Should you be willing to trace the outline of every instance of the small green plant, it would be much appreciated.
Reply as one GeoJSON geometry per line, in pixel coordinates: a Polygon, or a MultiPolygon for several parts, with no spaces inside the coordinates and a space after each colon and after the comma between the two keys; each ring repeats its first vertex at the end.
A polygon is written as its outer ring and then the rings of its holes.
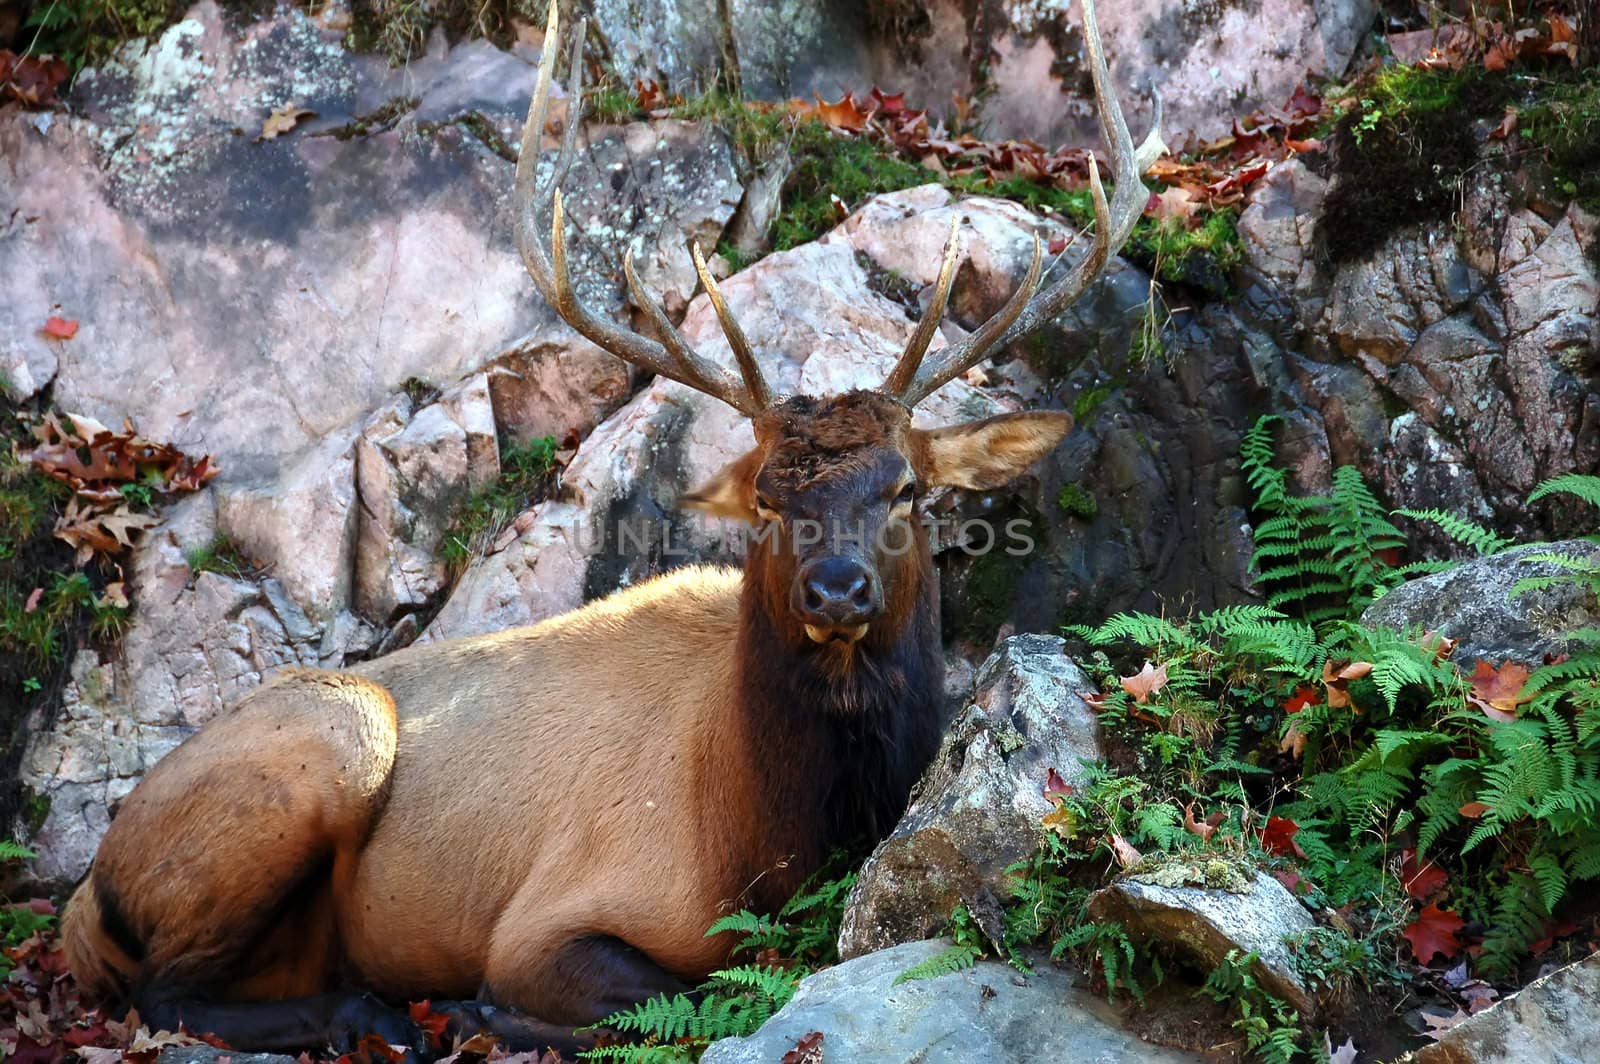
{"type": "Polygon", "coordinates": [[[845,857],[837,854],[772,917],[743,910],[716,921],[707,931],[707,937],[728,932],[741,936],[731,956],[760,956],[756,961],[716,971],[696,991],[697,1002],[686,995],[656,997],[605,1018],[595,1025],[638,1036],[639,1043],[599,1048],[580,1054],[585,1061],[615,1061],[627,1064],[690,1064],[712,1040],[752,1034],[791,998],[801,979],[820,967],[837,961],[836,944],[845,902],[857,878],[853,871],[841,872],[845,857]],[[783,958],[782,965],[769,962],[772,956],[783,958]]]}
{"type": "Polygon", "coordinates": [[[185,6],[173,0],[35,0],[24,25],[36,32],[31,46],[35,52],[54,55],[65,61],[74,69],[101,62],[125,41],[158,34],[180,18],[185,6]]]}
{"type": "Polygon", "coordinates": [[[932,979],[942,975],[971,968],[984,953],[981,931],[967,908],[960,904],[953,912],[946,930],[952,942],[937,954],[898,974],[893,985],[911,981],[932,979]]]}
{"type": "Polygon", "coordinates": [[[500,454],[500,474],[495,482],[471,494],[456,510],[443,540],[442,555],[452,570],[458,572],[487,548],[517,514],[542,497],[549,488],[557,447],[554,437],[545,436],[522,443],[502,439],[500,454]]]}
{"type": "Polygon", "coordinates": [[[1057,496],[1057,506],[1063,513],[1086,520],[1093,519],[1098,513],[1098,503],[1094,496],[1080,484],[1072,482],[1063,486],[1057,496]]]}
{"type": "Polygon", "coordinates": [[[185,562],[193,575],[209,572],[232,577],[239,577],[249,572],[251,567],[226,533],[219,531],[205,544],[192,548],[185,552],[185,562]]]}
{"type": "Polygon", "coordinates": [[[1304,1035],[1300,1028],[1298,1014],[1286,1003],[1261,986],[1252,971],[1258,960],[1256,954],[1231,950],[1197,992],[1216,1002],[1230,1007],[1239,1014],[1232,1026],[1244,1035],[1249,1050],[1264,1064],[1289,1064],[1302,1052],[1304,1035]]]}

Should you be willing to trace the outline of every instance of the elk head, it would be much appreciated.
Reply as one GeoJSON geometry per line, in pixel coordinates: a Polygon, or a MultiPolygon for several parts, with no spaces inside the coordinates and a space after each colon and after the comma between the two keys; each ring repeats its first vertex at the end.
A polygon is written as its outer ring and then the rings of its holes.
{"type": "Polygon", "coordinates": [[[769,616],[784,617],[795,640],[847,647],[865,638],[887,617],[891,628],[904,624],[920,582],[905,579],[908,567],[928,564],[927,540],[912,515],[918,493],[939,485],[984,489],[1002,486],[1051,449],[1071,427],[1071,417],[1063,412],[1028,412],[927,431],[912,425],[913,406],[995,350],[1027,334],[1081,296],[1126,241],[1148,198],[1139,176],[1161,151],[1158,97],[1154,127],[1136,150],[1110,83],[1092,0],[1083,0],[1084,32],[1101,122],[1116,181],[1109,203],[1092,154],[1088,174],[1096,220],[1092,244],[1085,258],[1049,287],[1039,291],[1043,251],[1036,234],[1026,278],[1004,306],[973,333],[925,358],[943,315],[960,256],[959,218],[952,222],[932,300],[896,365],[879,388],[826,397],[775,396],[697,245],[692,248],[694,264],[734,356],[738,376],[695,352],[641,285],[628,251],[623,270],[633,299],[651,320],[659,341],[596,317],[576,301],[568,273],[560,184],[572,162],[581,96],[583,24],[573,38],[565,136],[554,171],[541,188],[535,174],[557,48],[557,4],[552,0],[536,88],[523,134],[517,170],[518,247],[536,287],[573,328],[600,347],[635,365],[724,401],[751,418],[757,446],[682,500],[685,505],[757,525],[769,616]],[[549,254],[540,239],[539,219],[547,208],[551,216],[549,254]]]}

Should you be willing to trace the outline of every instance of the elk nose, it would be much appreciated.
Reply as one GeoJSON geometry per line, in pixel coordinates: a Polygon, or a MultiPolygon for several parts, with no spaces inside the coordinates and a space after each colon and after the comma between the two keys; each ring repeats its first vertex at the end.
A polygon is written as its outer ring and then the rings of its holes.
{"type": "Polygon", "coordinates": [[[875,611],[875,591],[873,575],[865,565],[849,558],[833,556],[816,560],[809,565],[803,575],[803,612],[812,623],[837,626],[852,626],[867,621],[875,611]]]}

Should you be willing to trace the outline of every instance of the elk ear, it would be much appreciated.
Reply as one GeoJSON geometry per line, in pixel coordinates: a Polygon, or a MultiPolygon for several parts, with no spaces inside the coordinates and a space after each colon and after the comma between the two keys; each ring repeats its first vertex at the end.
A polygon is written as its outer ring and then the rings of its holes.
{"type": "Polygon", "coordinates": [[[913,445],[922,453],[921,470],[928,484],[981,490],[997,488],[1011,481],[1048,452],[1068,433],[1073,423],[1071,415],[1059,410],[1008,414],[939,429],[912,431],[913,445]]]}
{"type": "Polygon", "coordinates": [[[680,497],[679,506],[699,510],[716,517],[750,521],[756,521],[755,487],[754,482],[762,461],[762,452],[756,448],[725,466],[699,488],[680,497]]]}

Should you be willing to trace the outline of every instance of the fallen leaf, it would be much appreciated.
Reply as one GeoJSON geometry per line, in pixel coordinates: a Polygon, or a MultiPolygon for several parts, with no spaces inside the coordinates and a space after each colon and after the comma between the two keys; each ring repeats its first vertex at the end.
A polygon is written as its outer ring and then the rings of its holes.
{"type": "Polygon", "coordinates": [[[1458,810],[1459,814],[1468,819],[1477,819],[1481,817],[1489,810],[1489,806],[1485,803],[1477,801],[1474,801],[1463,804],[1458,810]]]}
{"type": "Polygon", "coordinates": [[[1302,876],[1292,870],[1281,869],[1273,872],[1273,876],[1292,894],[1297,896],[1309,892],[1309,885],[1302,876]]]}
{"type": "Polygon", "coordinates": [[[75,336],[79,327],[78,321],[74,319],[65,319],[55,316],[48,318],[42,330],[45,335],[54,339],[69,340],[75,336]]]}
{"type": "Polygon", "coordinates": [[[1446,637],[1436,630],[1425,630],[1420,639],[1419,644],[1423,649],[1433,651],[1437,660],[1445,660],[1453,654],[1459,644],[1459,640],[1446,637]]]}
{"type": "Polygon", "coordinates": [[[1350,707],[1355,713],[1360,711],[1354,706],[1348,691],[1348,683],[1352,680],[1362,678],[1372,671],[1372,662],[1354,662],[1330,659],[1323,664],[1323,681],[1326,692],[1326,703],[1330,709],[1350,707]]]}
{"type": "Polygon", "coordinates": [[[128,609],[131,604],[127,594],[125,582],[119,580],[108,583],[97,600],[97,605],[104,608],[128,609]]]}
{"type": "Polygon", "coordinates": [[[449,1016],[432,1011],[431,1000],[425,1000],[409,1003],[408,1010],[410,1018],[423,1032],[429,1040],[429,1044],[436,1047],[441,1046],[449,1024],[449,1016]]]}
{"type": "Polygon", "coordinates": [[[25,601],[24,613],[32,614],[38,608],[44,592],[43,587],[36,587],[31,592],[25,601]]]}
{"type": "Polygon", "coordinates": [[[1113,833],[1108,839],[1119,868],[1128,869],[1140,863],[1143,858],[1142,853],[1121,835],[1113,833]]]}
{"type": "Polygon", "coordinates": [[[1140,672],[1132,676],[1119,678],[1124,690],[1134,698],[1137,703],[1144,704],[1168,682],[1167,665],[1156,668],[1147,660],[1140,672]]]}
{"type": "Polygon", "coordinates": [[[1416,850],[1410,848],[1402,849],[1402,860],[1400,876],[1403,887],[1412,898],[1419,900],[1426,900],[1444,886],[1448,878],[1446,873],[1430,859],[1418,863],[1416,850]]]}
{"type": "Polygon", "coordinates": [[[1070,839],[1075,836],[1077,825],[1076,816],[1070,808],[1065,803],[1059,803],[1055,808],[1041,819],[1041,824],[1048,830],[1053,832],[1063,839],[1070,839]]]}
{"type": "Polygon", "coordinates": [[[1474,1015],[1495,1004],[1498,997],[1498,991],[1488,984],[1480,980],[1475,980],[1462,988],[1461,993],[1467,1004],[1467,1012],[1474,1015]]]}
{"type": "Polygon", "coordinates": [[[1513,107],[1507,106],[1501,121],[1488,134],[1488,140],[1504,140],[1516,130],[1518,122],[1518,111],[1513,107]]]}
{"type": "Polygon", "coordinates": [[[1216,812],[1207,817],[1204,821],[1197,821],[1194,817],[1192,804],[1186,804],[1184,808],[1184,828],[1204,841],[1209,841],[1215,833],[1225,815],[1220,811],[1216,812]]]}
{"type": "Polygon", "coordinates": [[[857,104],[852,92],[846,92],[839,100],[832,103],[824,102],[819,95],[816,99],[815,115],[832,129],[854,133],[864,131],[873,112],[869,109],[864,109],[857,104]]]}
{"type": "Polygon", "coordinates": [[[1268,818],[1265,826],[1260,835],[1260,839],[1263,849],[1278,856],[1304,858],[1305,854],[1294,838],[1301,827],[1294,821],[1283,817],[1272,816],[1268,818]]]}
{"type": "Polygon", "coordinates": [[[1300,729],[1297,722],[1290,722],[1286,728],[1278,748],[1280,753],[1289,753],[1294,759],[1302,759],[1308,736],[1305,732],[1300,729]]]}
{"type": "Polygon", "coordinates": [[[264,121],[257,141],[274,139],[293,130],[304,118],[316,117],[316,113],[290,102],[278,107],[264,121]]]}
{"type": "Polygon", "coordinates": [[[1311,685],[1298,685],[1294,694],[1284,705],[1285,712],[1289,714],[1295,714],[1300,712],[1308,706],[1322,704],[1323,700],[1321,692],[1311,685]]]}
{"type": "Polygon", "coordinates": [[[1418,1013],[1427,1029],[1422,1032],[1425,1036],[1436,1040],[1455,1026],[1467,1018],[1467,1014],[1458,1007],[1447,1013],[1440,1009],[1435,1012],[1436,1007],[1423,1007],[1418,1013]]]}
{"type": "Polygon", "coordinates": [[[1487,662],[1480,660],[1469,680],[1471,687],[1470,702],[1479,707],[1489,718],[1502,722],[1515,721],[1518,706],[1530,700],[1531,696],[1523,696],[1522,691],[1530,675],[1530,670],[1508,660],[1497,670],[1487,662]]]}
{"type": "Polygon", "coordinates": [[[1045,798],[1052,801],[1059,797],[1066,797],[1072,795],[1073,787],[1062,778],[1055,768],[1051,767],[1048,771],[1043,793],[1045,798]]]}
{"type": "Polygon", "coordinates": [[[797,1040],[794,1047],[786,1052],[781,1059],[780,1064],[822,1064],[824,1057],[823,1051],[824,1035],[821,1031],[812,1031],[797,1040]]]}
{"type": "Polygon", "coordinates": [[[1455,935],[1466,925],[1454,911],[1442,910],[1435,904],[1429,904],[1419,913],[1414,921],[1403,933],[1419,963],[1426,965],[1436,956],[1448,960],[1460,953],[1460,944],[1455,935]]]}
{"type": "Polygon", "coordinates": [[[1357,1064],[1357,1051],[1352,1039],[1348,1037],[1340,1046],[1334,1048],[1328,1035],[1324,1031],[1324,1045],[1327,1064],[1357,1064]]]}

